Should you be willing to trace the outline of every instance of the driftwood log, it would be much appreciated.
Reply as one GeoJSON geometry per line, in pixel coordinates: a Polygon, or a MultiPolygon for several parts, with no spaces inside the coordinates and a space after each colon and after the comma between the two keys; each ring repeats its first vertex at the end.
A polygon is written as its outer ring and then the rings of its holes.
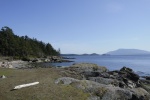
{"type": "Polygon", "coordinates": [[[19,85],[14,87],[15,90],[20,89],[24,87],[27,87],[39,84],[39,82],[35,82],[26,84],[19,85]]]}

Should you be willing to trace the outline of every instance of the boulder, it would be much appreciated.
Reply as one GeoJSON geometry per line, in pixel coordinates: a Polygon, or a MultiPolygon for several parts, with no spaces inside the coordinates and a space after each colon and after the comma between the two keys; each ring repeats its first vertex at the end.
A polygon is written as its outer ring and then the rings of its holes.
{"type": "Polygon", "coordinates": [[[1,62],[1,66],[2,68],[6,68],[7,65],[6,62],[1,62]]]}
{"type": "Polygon", "coordinates": [[[1,77],[2,79],[6,78],[6,76],[2,75],[1,77]]]}
{"type": "Polygon", "coordinates": [[[150,100],[150,95],[145,89],[141,88],[132,88],[134,89],[130,90],[133,94],[132,95],[132,99],[129,100],[150,100]]]}
{"type": "Polygon", "coordinates": [[[8,68],[13,68],[13,66],[14,65],[10,64],[9,63],[8,68]]]}
{"type": "Polygon", "coordinates": [[[128,100],[132,98],[132,92],[129,91],[129,90],[118,88],[120,87],[108,87],[108,89],[101,99],[102,100],[128,100]]]}
{"type": "Polygon", "coordinates": [[[121,76],[121,77],[130,79],[131,80],[135,82],[138,82],[139,78],[139,76],[132,71],[132,69],[126,67],[122,67],[124,68],[121,68],[119,73],[121,76]]]}
{"type": "Polygon", "coordinates": [[[119,70],[121,71],[113,71],[107,72],[111,75],[110,76],[109,78],[118,80],[119,82],[119,87],[126,88],[132,88],[139,87],[140,86],[140,82],[139,81],[140,77],[136,74],[134,73],[132,69],[125,67],[124,67],[119,70]]]}
{"type": "Polygon", "coordinates": [[[44,62],[50,62],[52,60],[48,59],[44,59],[44,62]]]}

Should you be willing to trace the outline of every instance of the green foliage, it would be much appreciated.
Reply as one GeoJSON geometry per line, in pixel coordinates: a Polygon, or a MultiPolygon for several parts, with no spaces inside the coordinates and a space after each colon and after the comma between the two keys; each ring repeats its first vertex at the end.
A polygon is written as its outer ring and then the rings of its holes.
{"type": "Polygon", "coordinates": [[[50,43],[45,44],[45,43],[41,41],[37,41],[39,40],[32,38],[34,39],[29,38],[28,36],[24,36],[20,37],[14,34],[12,30],[13,29],[9,29],[11,28],[4,26],[6,27],[2,27],[2,29],[0,31],[0,55],[5,56],[11,56],[16,57],[16,56],[21,58],[24,57],[31,57],[29,56],[35,57],[39,57],[55,55],[59,55],[59,52],[52,47],[50,43]]]}

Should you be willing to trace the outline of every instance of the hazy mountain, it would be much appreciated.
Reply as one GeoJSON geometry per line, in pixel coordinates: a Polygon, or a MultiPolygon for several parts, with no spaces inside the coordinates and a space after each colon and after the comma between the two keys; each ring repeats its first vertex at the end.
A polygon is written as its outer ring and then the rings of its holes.
{"type": "Polygon", "coordinates": [[[116,55],[150,55],[150,52],[148,51],[135,49],[119,49],[117,50],[108,52],[105,54],[116,55]]]}

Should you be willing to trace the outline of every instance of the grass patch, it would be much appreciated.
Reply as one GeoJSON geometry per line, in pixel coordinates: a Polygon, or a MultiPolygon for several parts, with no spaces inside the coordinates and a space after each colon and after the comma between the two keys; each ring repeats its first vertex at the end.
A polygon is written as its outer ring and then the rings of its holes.
{"type": "Polygon", "coordinates": [[[2,79],[0,79],[0,95],[1,99],[0,100],[86,100],[88,96],[88,94],[84,93],[82,90],[74,88],[75,87],[65,85],[61,85],[55,84],[55,80],[58,78],[65,76],[64,73],[65,70],[60,68],[46,68],[28,69],[6,69],[0,68],[0,73],[1,75],[5,75],[8,78],[2,79]],[[10,91],[17,85],[19,85],[33,82],[37,81],[40,83],[37,85],[28,87],[20,89],[21,90],[10,91]]]}
{"type": "Polygon", "coordinates": [[[0,68],[0,76],[4,75],[7,76],[11,75],[13,71],[13,69],[10,69],[0,68]]]}

